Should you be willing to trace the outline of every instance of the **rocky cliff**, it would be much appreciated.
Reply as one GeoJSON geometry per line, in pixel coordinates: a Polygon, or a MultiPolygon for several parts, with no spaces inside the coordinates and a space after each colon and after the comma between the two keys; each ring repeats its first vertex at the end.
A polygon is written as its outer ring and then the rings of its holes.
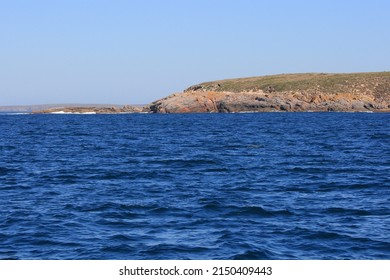
{"type": "Polygon", "coordinates": [[[182,93],[177,93],[156,101],[148,105],[151,112],[158,113],[216,112],[242,112],[299,111],[390,111],[390,72],[374,73],[330,74],[317,73],[313,74],[289,74],[247,78],[224,80],[204,83],[190,87],[182,93]]]}

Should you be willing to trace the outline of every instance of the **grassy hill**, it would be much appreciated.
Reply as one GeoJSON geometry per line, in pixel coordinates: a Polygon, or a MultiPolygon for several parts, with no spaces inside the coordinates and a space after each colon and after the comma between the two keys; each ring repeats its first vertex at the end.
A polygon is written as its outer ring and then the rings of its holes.
{"type": "Polygon", "coordinates": [[[356,92],[363,92],[368,89],[377,96],[390,93],[390,72],[374,72],[370,73],[331,74],[325,73],[288,74],[245,78],[231,79],[207,82],[191,87],[186,90],[206,90],[236,92],[256,91],[261,90],[265,92],[270,91],[274,91],[281,92],[285,91],[316,90],[325,93],[356,92]]]}

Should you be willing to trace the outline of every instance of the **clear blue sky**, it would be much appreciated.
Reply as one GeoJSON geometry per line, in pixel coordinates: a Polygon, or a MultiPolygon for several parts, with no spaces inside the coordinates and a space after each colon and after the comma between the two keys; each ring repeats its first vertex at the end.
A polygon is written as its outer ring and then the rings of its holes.
{"type": "Polygon", "coordinates": [[[345,1],[341,0],[308,1],[258,0],[223,1],[215,0],[55,0],[0,0],[0,105],[44,104],[53,103],[91,103],[140,104],[147,103],[200,82],[229,78],[298,72],[361,72],[390,70],[390,0],[345,1]]]}

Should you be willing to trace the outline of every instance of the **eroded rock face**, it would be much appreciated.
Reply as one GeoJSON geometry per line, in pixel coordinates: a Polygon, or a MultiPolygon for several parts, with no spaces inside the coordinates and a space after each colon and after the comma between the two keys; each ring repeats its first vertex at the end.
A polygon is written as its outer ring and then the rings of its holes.
{"type": "Polygon", "coordinates": [[[283,111],[292,112],[315,111],[390,111],[390,102],[389,98],[385,98],[377,99],[373,94],[362,94],[342,93],[330,94],[306,91],[296,92],[265,92],[261,91],[253,92],[240,92],[236,93],[230,92],[202,91],[197,90],[193,91],[188,90],[183,93],[174,94],[154,102],[149,106],[151,112],[158,113],[181,113],[194,112],[198,113],[209,112],[262,112],[283,111]]]}

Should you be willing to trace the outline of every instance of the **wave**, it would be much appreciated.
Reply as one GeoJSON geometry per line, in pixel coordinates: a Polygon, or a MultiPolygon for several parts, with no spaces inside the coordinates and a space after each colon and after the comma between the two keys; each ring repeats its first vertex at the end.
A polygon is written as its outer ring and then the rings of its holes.
{"type": "Polygon", "coordinates": [[[237,207],[231,207],[227,208],[229,209],[231,208],[235,210],[230,210],[226,215],[226,216],[235,217],[265,217],[286,216],[290,216],[294,215],[293,213],[288,210],[267,210],[262,207],[258,206],[249,206],[239,207],[235,206],[237,207]]]}
{"type": "Polygon", "coordinates": [[[75,114],[85,114],[83,115],[87,114],[86,115],[92,114],[96,114],[97,113],[93,111],[89,112],[74,112],[58,111],[53,111],[55,112],[50,112],[50,114],[72,114],[70,115],[75,114]]]}

